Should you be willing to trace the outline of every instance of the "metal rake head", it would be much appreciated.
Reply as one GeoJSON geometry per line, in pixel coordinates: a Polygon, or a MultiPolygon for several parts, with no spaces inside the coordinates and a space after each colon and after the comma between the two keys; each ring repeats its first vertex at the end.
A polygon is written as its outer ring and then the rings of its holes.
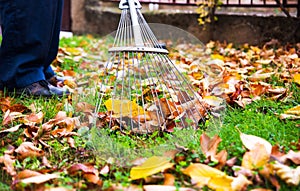
{"type": "Polygon", "coordinates": [[[192,127],[196,129],[204,122],[211,106],[204,102],[198,92],[198,90],[191,86],[185,75],[180,72],[168,56],[168,50],[164,49],[154,35],[141,13],[141,6],[137,0],[121,0],[120,5],[122,12],[113,47],[109,49],[109,58],[106,64],[99,90],[99,98],[97,102],[96,112],[101,114],[100,120],[105,121],[110,128],[124,130],[129,130],[138,133],[149,133],[157,130],[168,131],[172,131],[175,127],[180,128],[192,127]]]}

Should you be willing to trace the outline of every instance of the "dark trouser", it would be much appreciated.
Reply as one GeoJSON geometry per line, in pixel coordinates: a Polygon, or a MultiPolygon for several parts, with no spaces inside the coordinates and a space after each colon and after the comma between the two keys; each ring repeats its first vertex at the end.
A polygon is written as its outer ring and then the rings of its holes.
{"type": "Polygon", "coordinates": [[[0,49],[0,88],[7,87],[8,89],[24,87],[38,81],[47,79],[53,76],[54,73],[50,66],[51,63],[56,57],[58,49],[59,37],[61,23],[63,0],[0,0],[0,16],[3,39],[0,49]]]}

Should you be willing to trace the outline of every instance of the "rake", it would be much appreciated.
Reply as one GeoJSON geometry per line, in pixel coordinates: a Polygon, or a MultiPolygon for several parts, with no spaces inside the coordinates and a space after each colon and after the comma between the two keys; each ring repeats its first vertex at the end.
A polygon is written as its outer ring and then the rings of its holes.
{"type": "Polygon", "coordinates": [[[124,130],[129,130],[136,133],[149,133],[157,130],[162,131],[171,131],[175,128],[184,128],[191,127],[195,129],[203,122],[204,122],[210,106],[204,102],[196,89],[190,85],[187,79],[176,67],[168,56],[168,51],[163,44],[158,41],[141,13],[141,5],[138,0],[120,0],[119,7],[122,11],[120,20],[114,40],[113,46],[109,49],[109,57],[102,75],[101,84],[99,88],[100,95],[96,105],[96,111],[102,121],[105,121],[110,128],[124,130]]]}

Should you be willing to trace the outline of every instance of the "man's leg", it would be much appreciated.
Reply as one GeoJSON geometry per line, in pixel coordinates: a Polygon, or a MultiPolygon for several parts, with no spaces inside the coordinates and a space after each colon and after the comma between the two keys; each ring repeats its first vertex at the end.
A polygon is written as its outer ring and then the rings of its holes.
{"type": "Polygon", "coordinates": [[[62,0],[0,0],[0,10],[2,25],[3,38],[0,50],[0,77],[2,84],[8,88],[19,88],[27,86],[35,82],[45,79],[44,70],[45,61],[48,57],[51,42],[53,34],[53,29],[55,28],[57,9],[62,0]]]}
{"type": "Polygon", "coordinates": [[[44,63],[45,71],[44,69],[45,78],[48,79],[49,79],[55,75],[55,74],[50,65],[56,57],[58,52],[59,42],[59,38],[62,20],[63,4],[63,0],[59,0],[57,5],[57,9],[55,18],[54,25],[52,33],[52,38],[51,43],[49,49],[47,58],[46,58],[44,63]]]}

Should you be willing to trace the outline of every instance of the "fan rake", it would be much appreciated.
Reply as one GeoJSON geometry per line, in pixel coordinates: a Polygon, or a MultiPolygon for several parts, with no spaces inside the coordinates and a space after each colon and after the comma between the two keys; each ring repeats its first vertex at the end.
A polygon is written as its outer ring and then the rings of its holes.
{"type": "Polygon", "coordinates": [[[171,131],[175,128],[182,128],[191,127],[195,129],[203,122],[204,122],[210,106],[204,102],[198,91],[190,85],[187,79],[176,67],[168,56],[168,50],[158,41],[145,20],[141,12],[141,6],[138,0],[121,0],[119,7],[122,11],[120,20],[113,45],[109,50],[109,56],[101,81],[96,109],[97,114],[102,113],[100,118],[104,119],[109,127],[114,129],[127,130],[137,133],[149,133],[157,130],[162,131],[171,131]]]}

